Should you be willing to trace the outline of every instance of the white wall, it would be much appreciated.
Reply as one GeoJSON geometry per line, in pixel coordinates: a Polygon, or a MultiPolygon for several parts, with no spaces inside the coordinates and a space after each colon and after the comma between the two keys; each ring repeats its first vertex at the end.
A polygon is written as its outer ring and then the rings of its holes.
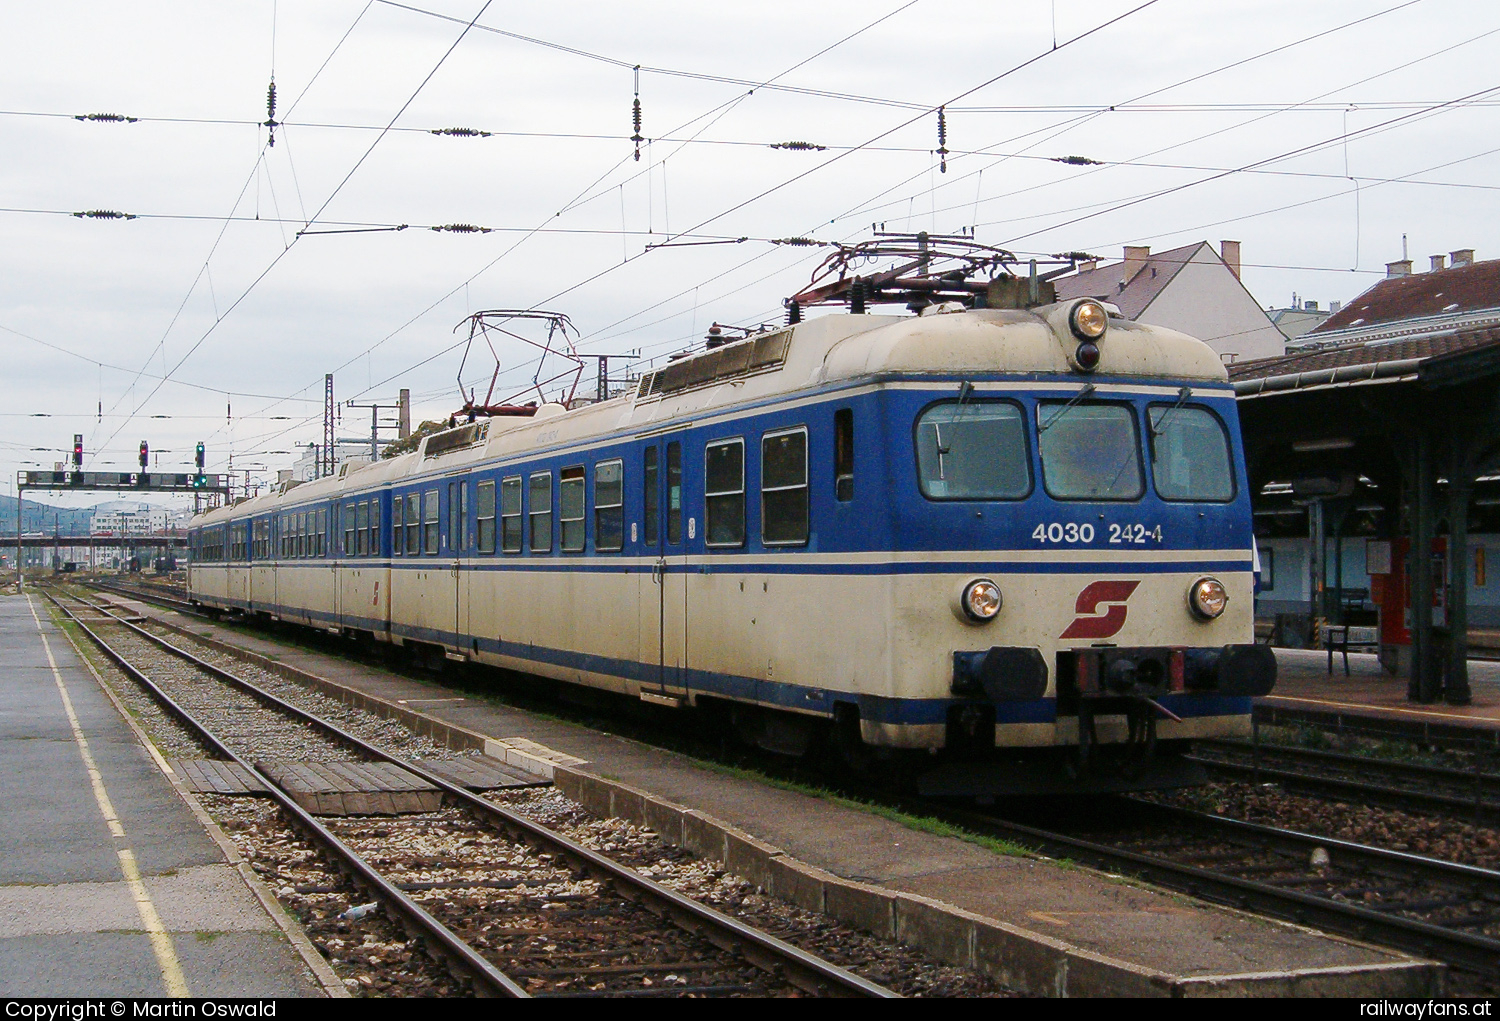
{"type": "Polygon", "coordinates": [[[1208,245],[1203,245],[1138,318],[1139,322],[1171,328],[1201,339],[1221,355],[1234,354],[1237,361],[1281,355],[1285,349],[1285,338],[1251,296],[1208,245]]]}

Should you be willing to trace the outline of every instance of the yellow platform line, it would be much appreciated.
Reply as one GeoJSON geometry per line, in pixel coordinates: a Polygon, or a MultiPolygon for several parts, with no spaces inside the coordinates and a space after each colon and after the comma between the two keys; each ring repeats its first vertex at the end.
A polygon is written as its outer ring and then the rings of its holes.
{"type": "MultiPolygon", "coordinates": [[[[170,935],[165,928],[144,884],[132,850],[127,847],[118,847],[117,852],[121,870],[151,943],[169,996],[186,997],[190,995],[170,935]]],[[[98,807],[113,837],[124,838],[125,832],[109,797],[102,777],[80,724],[46,634],[29,593],[26,599],[41,638],[45,653],[83,763],[89,776],[98,807]]]]}

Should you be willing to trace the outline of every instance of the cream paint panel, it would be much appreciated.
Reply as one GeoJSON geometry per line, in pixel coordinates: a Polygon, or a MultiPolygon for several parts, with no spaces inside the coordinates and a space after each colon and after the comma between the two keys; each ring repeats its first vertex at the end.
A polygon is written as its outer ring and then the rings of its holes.
{"type": "Polygon", "coordinates": [[[250,588],[250,575],[251,569],[247,566],[229,565],[227,569],[226,588],[226,595],[233,605],[242,606],[248,601],[250,588]]]}
{"type": "Polygon", "coordinates": [[[390,571],[387,566],[356,562],[344,562],[339,572],[341,620],[349,627],[365,628],[370,626],[360,621],[372,618],[383,621],[388,620],[390,589],[389,581],[390,571]]]}
{"type": "Polygon", "coordinates": [[[277,569],[279,598],[283,607],[282,617],[287,620],[322,627],[328,626],[327,619],[333,618],[335,613],[335,571],[327,562],[309,562],[307,563],[283,564],[277,569]],[[313,618],[313,613],[327,615],[323,619],[313,618]]]}
{"type": "Polygon", "coordinates": [[[276,567],[257,564],[251,567],[250,600],[253,610],[273,613],[276,602],[276,567]]]}
{"type": "MultiPolygon", "coordinates": [[[[412,556],[395,561],[391,573],[391,599],[392,619],[404,625],[451,634],[454,630],[455,615],[451,561],[430,557],[412,556]]],[[[418,638],[419,641],[431,641],[431,638],[418,638]]]]}

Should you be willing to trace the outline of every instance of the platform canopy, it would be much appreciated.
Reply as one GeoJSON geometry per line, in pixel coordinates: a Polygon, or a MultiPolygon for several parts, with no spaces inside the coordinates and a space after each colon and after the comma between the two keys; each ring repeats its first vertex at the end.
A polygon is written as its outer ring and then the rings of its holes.
{"type": "MultiPolygon", "coordinates": [[[[1428,549],[1445,520],[1452,565],[1446,627],[1435,627],[1432,612],[1435,575],[1430,556],[1411,557],[1412,655],[1409,695],[1414,701],[1465,704],[1470,700],[1467,666],[1467,524],[1476,481],[1500,465],[1500,326],[1350,343],[1228,366],[1237,393],[1252,491],[1261,495],[1269,484],[1282,483],[1315,506],[1315,556],[1322,547],[1322,510],[1344,515],[1358,502],[1379,502],[1388,537],[1409,536],[1412,550],[1428,549]]],[[[1321,599],[1319,574],[1314,599],[1321,599]]]]}

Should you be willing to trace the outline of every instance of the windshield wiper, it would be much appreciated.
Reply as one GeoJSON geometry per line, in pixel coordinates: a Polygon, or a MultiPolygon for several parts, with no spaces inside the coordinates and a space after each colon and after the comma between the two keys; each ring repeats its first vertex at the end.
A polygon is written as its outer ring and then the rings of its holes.
{"type": "MultiPolygon", "coordinates": [[[[1169,422],[1175,413],[1192,395],[1190,387],[1184,386],[1179,389],[1177,401],[1166,410],[1157,421],[1152,422],[1148,412],[1148,425],[1152,439],[1163,435],[1169,422]]],[[[1159,458],[1159,452],[1153,443],[1153,463],[1159,458]]]]}
{"type": "Polygon", "coordinates": [[[1082,399],[1097,389],[1094,383],[1087,383],[1061,408],[1045,422],[1038,427],[1038,434],[1045,432],[1082,399]]]}

